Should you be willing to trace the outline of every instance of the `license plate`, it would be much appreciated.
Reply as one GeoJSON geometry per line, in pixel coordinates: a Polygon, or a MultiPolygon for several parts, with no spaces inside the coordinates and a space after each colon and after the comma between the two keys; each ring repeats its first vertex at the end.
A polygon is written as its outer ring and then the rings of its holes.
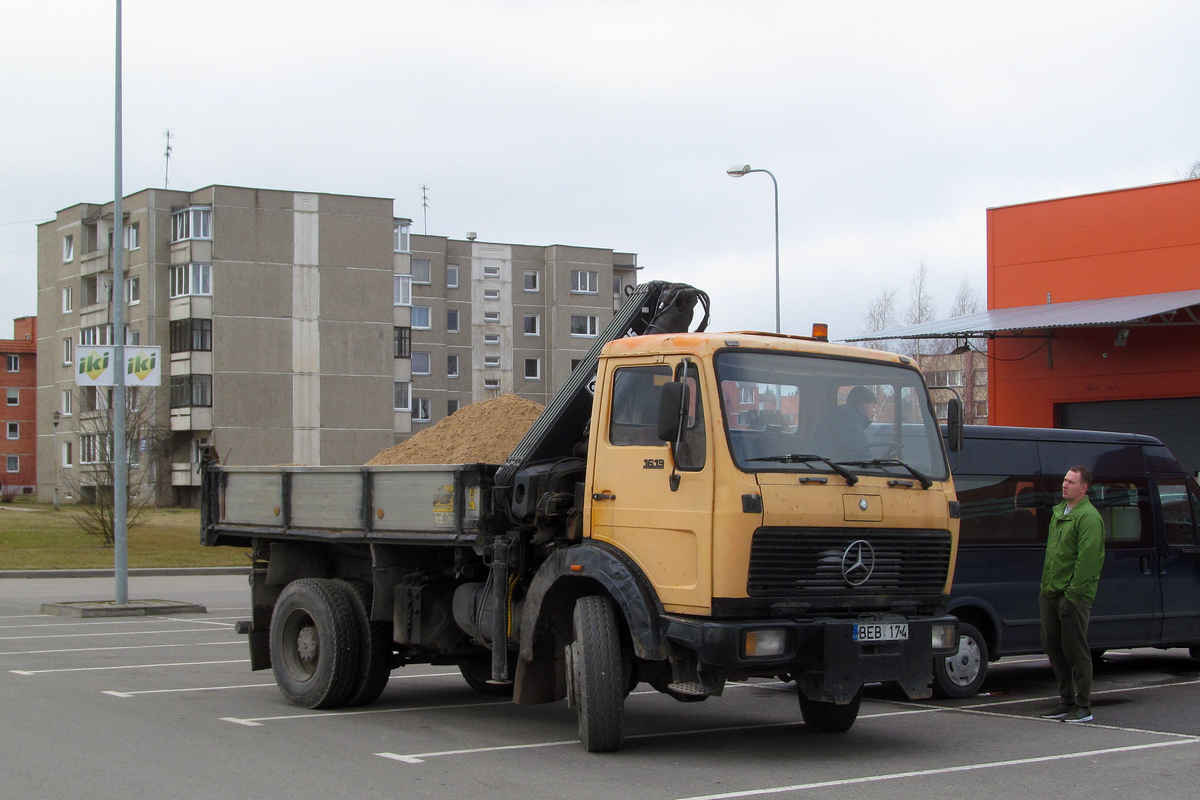
{"type": "Polygon", "coordinates": [[[909,639],[908,623],[871,623],[869,624],[858,624],[854,625],[853,637],[854,641],[863,642],[886,641],[904,641],[909,639]]]}

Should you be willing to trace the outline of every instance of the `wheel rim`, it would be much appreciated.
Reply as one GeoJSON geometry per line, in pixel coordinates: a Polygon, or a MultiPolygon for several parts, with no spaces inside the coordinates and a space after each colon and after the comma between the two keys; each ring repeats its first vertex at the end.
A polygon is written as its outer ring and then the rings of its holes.
{"type": "Polygon", "coordinates": [[[947,676],[951,682],[958,686],[963,687],[970,685],[979,676],[981,663],[981,652],[978,643],[973,639],[966,636],[960,636],[959,649],[955,655],[946,659],[945,666],[947,676]]]}
{"type": "Polygon", "coordinates": [[[312,677],[316,670],[320,655],[320,639],[315,623],[310,615],[302,609],[296,609],[291,612],[285,622],[282,637],[285,644],[284,657],[284,665],[291,677],[298,681],[307,681],[312,677]]]}

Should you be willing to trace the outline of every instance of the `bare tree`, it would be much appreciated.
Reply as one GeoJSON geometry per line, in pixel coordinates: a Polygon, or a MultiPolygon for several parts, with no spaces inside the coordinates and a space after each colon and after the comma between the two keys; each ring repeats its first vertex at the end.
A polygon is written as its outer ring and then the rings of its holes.
{"type": "MultiPolygon", "coordinates": [[[[866,313],[863,318],[863,333],[869,333],[884,331],[897,327],[899,323],[895,288],[885,288],[870,302],[866,313]]],[[[891,340],[867,340],[863,344],[868,347],[879,349],[889,349],[894,346],[891,340]]]]}
{"type": "MultiPolygon", "coordinates": [[[[909,301],[905,311],[904,320],[909,325],[916,325],[932,321],[936,318],[936,307],[930,289],[928,271],[925,263],[922,259],[910,282],[909,301]]],[[[945,344],[939,340],[910,339],[906,341],[906,353],[913,356],[947,351],[945,344]]]]}
{"type": "MultiPolygon", "coordinates": [[[[113,443],[114,416],[111,402],[112,392],[101,387],[80,387],[77,399],[78,467],[74,474],[65,476],[66,489],[78,499],[74,519],[86,534],[99,537],[107,547],[115,541],[115,471],[113,443]]],[[[169,432],[153,426],[155,390],[127,387],[126,438],[127,529],[131,529],[141,522],[144,513],[153,500],[152,485],[158,473],[159,464],[169,445],[169,432]]]]}
{"type": "Polygon", "coordinates": [[[969,278],[964,277],[961,282],[953,300],[949,313],[950,317],[962,316],[979,312],[982,308],[982,304],[978,290],[973,287],[969,278]]]}

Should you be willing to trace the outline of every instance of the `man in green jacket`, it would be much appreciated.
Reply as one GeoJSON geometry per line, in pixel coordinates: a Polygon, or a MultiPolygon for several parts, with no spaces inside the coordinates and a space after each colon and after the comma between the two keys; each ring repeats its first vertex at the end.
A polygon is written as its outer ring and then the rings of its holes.
{"type": "Polygon", "coordinates": [[[1091,608],[1096,592],[1104,557],[1104,526],[1102,518],[1087,496],[1093,477],[1088,467],[1076,466],[1068,471],[1062,482],[1063,502],[1053,508],[1040,589],[1041,640],[1057,679],[1061,703],[1041,716],[1050,719],[1062,719],[1068,722],[1087,722],[1093,719],[1090,707],[1092,660],[1086,637],[1091,608]]]}

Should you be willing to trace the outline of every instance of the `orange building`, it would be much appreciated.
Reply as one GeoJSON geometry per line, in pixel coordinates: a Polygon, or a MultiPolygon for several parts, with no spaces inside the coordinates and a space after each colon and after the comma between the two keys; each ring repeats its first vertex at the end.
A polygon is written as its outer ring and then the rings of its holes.
{"type": "Polygon", "coordinates": [[[0,491],[4,497],[11,497],[13,493],[32,494],[36,489],[36,317],[22,317],[14,321],[14,340],[0,340],[0,353],[4,360],[3,370],[0,374],[0,392],[4,397],[0,410],[0,427],[3,431],[0,441],[0,491]]]}

